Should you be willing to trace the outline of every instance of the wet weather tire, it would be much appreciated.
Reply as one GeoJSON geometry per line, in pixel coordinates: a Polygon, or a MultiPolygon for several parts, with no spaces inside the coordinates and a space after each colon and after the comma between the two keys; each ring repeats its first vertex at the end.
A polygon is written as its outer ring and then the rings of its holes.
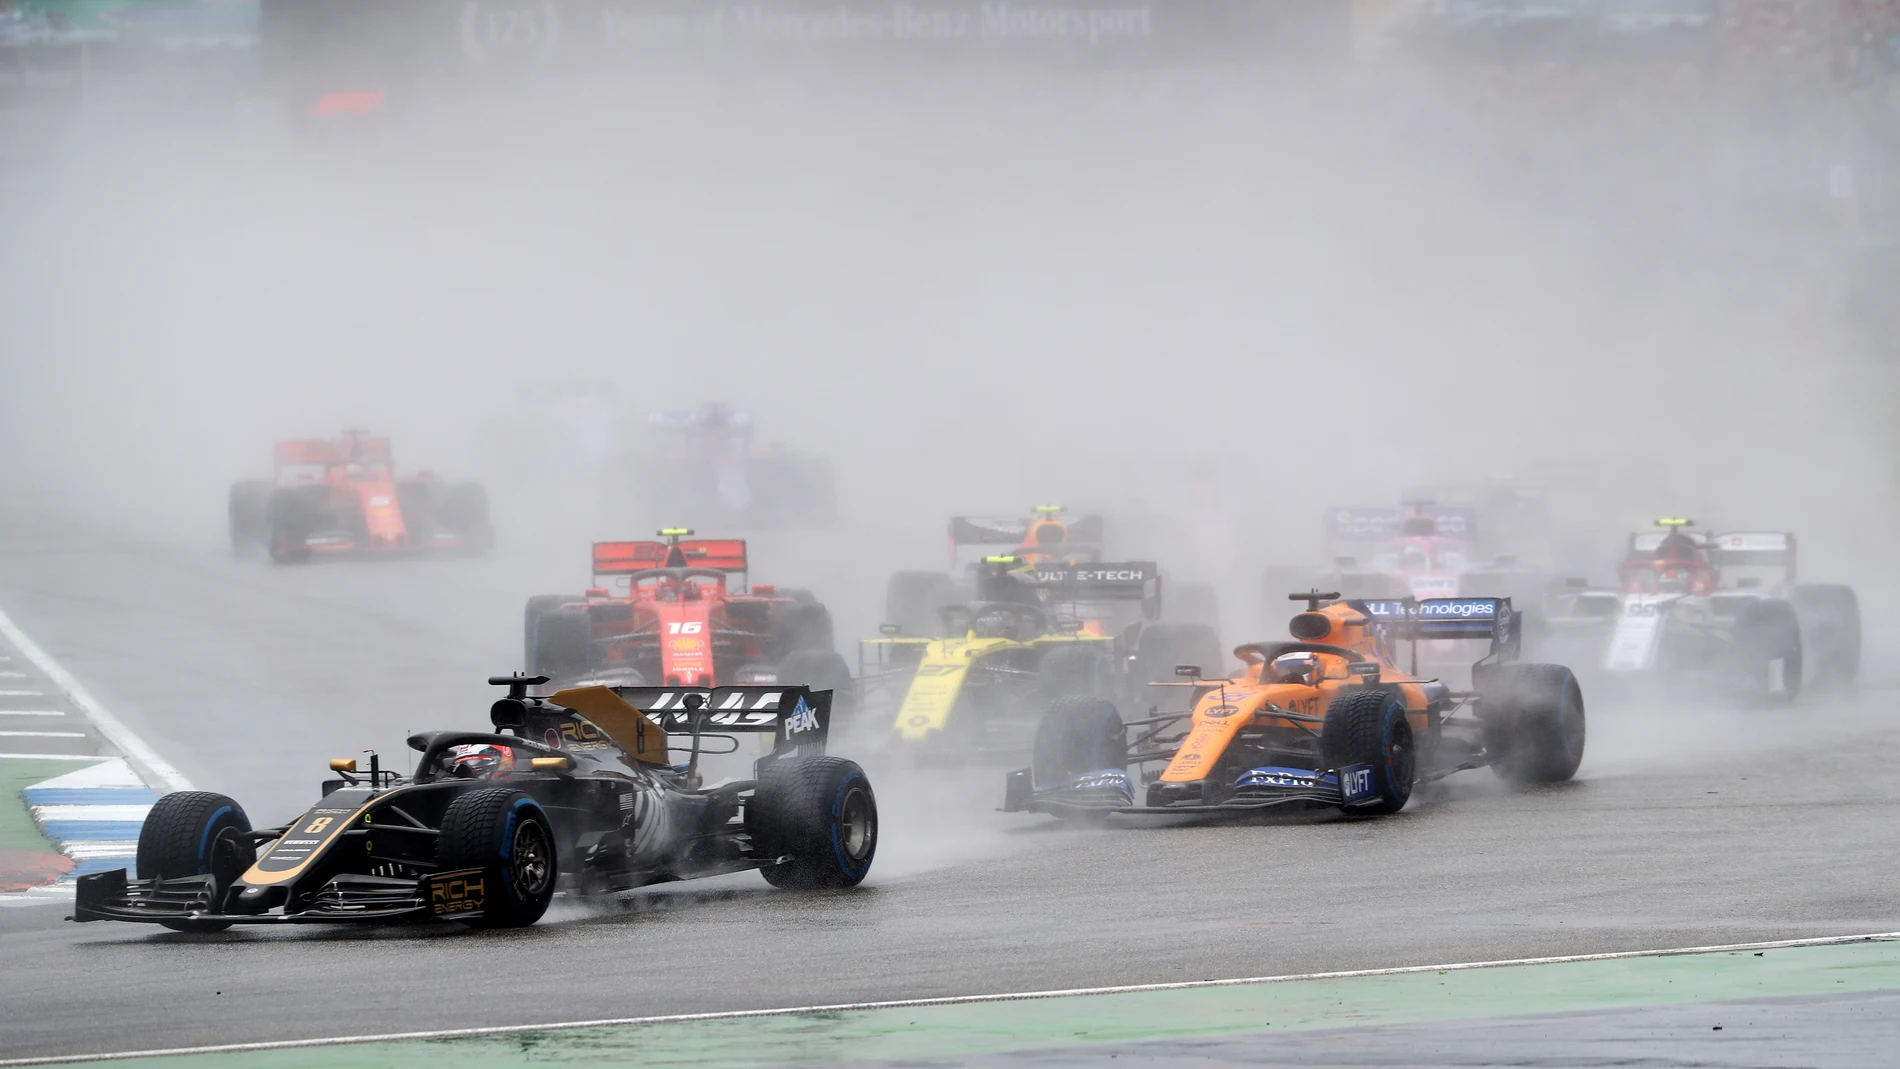
{"type": "Polygon", "coordinates": [[[776,759],[766,763],[751,801],[746,803],[744,821],[756,855],[764,862],[761,873],[774,887],[797,890],[843,889],[855,886],[866,877],[875,855],[878,826],[876,799],[867,776],[857,763],[833,756],[800,760],[776,759]]]}
{"type": "Polygon", "coordinates": [[[593,645],[591,620],[586,608],[571,608],[544,613],[539,619],[535,630],[530,669],[531,674],[543,675],[559,683],[586,677],[593,669],[593,645]]]}
{"type": "Polygon", "coordinates": [[[831,650],[802,650],[791,653],[776,667],[777,682],[784,685],[804,686],[814,691],[833,691],[832,713],[835,718],[840,712],[848,714],[856,708],[856,685],[842,656],[831,650]]]}
{"type": "Polygon", "coordinates": [[[566,605],[582,602],[584,598],[578,595],[539,595],[529,598],[524,610],[524,658],[522,663],[525,670],[532,673],[537,664],[536,654],[538,630],[542,618],[566,605]]]}
{"type": "MultiPolygon", "coordinates": [[[[253,830],[246,814],[236,802],[220,793],[175,792],[159,799],[149,812],[141,828],[136,853],[137,876],[142,879],[175,879],[208,874],[214,879],[211,900],[216,908],[225,889],[256,861],[256,845],[240,837],[253,830]]],[[[179,931],[217,931],[229,927],[229,922],[183,921],[163,921],[164,926],[179,931]]]]}
{"type": "Polygon", "coordinates": [[[1039,788],[1054,787],[1080,776],[1112,769],[1125,769],[1127,764],[1126,732],[1123,720],[1112,701],[1089,697],[1068,697],[1052,701],[1038,724],[1032,751],[1032,782],[1039,788]]]}
{"type": "Polygon", "coordinates": [[[264,545],[268,530],[268,522],[266,516],[267,503],[272,490],[272,483],[262,480],[249,480],[234,484],[229,490],[228,509],[230,538],[234,554],[242,555],[264,545]]]}
{"type": "Polygon", "coordinates": [[[1416,747],[1406,709],[1400,697],[1385,690],[1364,690],[1341,695],[1330,701],[1321,732],[1321,748],[1325,763],[1336,771],[1360,764],[1372,766],[1375,801],[1352,807],[1351,813],[1394,814],[1406,806],[1413,789],[1416,772],[1416,747]]]}
{"type": "Polygon", "coordinates": [[[1800,626],[1794,607],[1789,602],[1764,599],[1752,607],[1737,624],[1735,635],[1735,677],[1746,682],[1749,698],[1761,705],[1786,705],[1793,702],[1802,688],[1804,651],[1800,626]]]}
{"type": "Polygon", "coordinates": [[[897,625],[903,635],[926,636],[937,634],[940,629],[939,609],[954,602],[952,578],[944,573],[911,571],[894,573],[887,582],[884,622],[897,625]]]}
{"type": "Polygon", "coordinates": [[[450,804],[442,820],[438,852],[439,870],[481,869],[484,895],[480,914],[466,922],[477,927],[522,927],[535,923],[545,912],[554,894],[559,871],[553,827],[543,809],[532,797],[520,791],[506,788],[490,788],[465,792],[450,804]]]}
{"type": "Polygon", "coordinates": [[[1478,707],[1486,750],[1495,774],[1504,781],[1520,784],[1562,782],[1573,777],[1583,759],[1586,737],[1586,719],[1581,689],[1572,671],[1560,665],[1525,664],[1499,666],[1487,674],[1478,707]]]}
{"type": "Polygon", "coordinates": [[[835,637],[833,620],[828,608],[814,600],[797,600],[779,612],[774,623],[774,645],[785,655],[800,651],[835,651],[835,637]]]}
{"type": "Polygon", "coordinates": [[[1130,702],[1136,708],[1142,707],[1143,697],[1155,693],[1144,685],[1155,682],[1175,682],[1175,666],[1191,664],[1200,668],[1204,678],[1221,678],[1225,673],[1226,656],[1214,628],[1197,624],[1162,624],[1145,627],[1140,634],[1134,664],[1134,678],[1130,680],[1130,702]]]}
{"type": "Polygon", "coordinates": [[[492,548],[494,539],[489,503],[485,488],[478,484],[464,483],[448,487],[434,511],[437,520],[448,530],[463,539],[468,553],[474,555],[486,554],[492,548]]]}
{"type": "Polygon", "coordinates": [[[1858,679],[1862,649],[1861,616],[1857,596],[1851,587],[1835,584],[1800,585],[1791,590],[1789,600],[1794,605],[1800,622],[1803,650],[1810,658],[1806,674],[1809,685],[1816,688],[1850,686],[1858,679]]]}
{"type": "Polygon", "coordinates": [[[1040,663],[1038,677],[1043,697],[1052,700],[1073,697],[1113,698],[1116,682],[1111,652],[1098,643],[1079,644],[1058,646],[1045,654],[1040,663]]]}
{"type": "Polygon", "coordinates": [[[319,497],[304,488],[278,488],[272,492],[266,504],[264,525],[267,552],[274,563],[300,563],[309,559],[311,553],[306,540],[321,524],[323,511],[319,497]]]}

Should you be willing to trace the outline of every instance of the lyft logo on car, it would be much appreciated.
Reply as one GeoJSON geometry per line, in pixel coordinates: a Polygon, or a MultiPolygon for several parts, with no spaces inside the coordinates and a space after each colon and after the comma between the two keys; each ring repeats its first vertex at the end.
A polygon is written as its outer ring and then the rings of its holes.
{"type": "Polygon", "coordinates": [[[1370,765],[1350,765],[1338,773],[1343,802],[1348,805],[1374,800],[1373,769],[1370,765]]]}

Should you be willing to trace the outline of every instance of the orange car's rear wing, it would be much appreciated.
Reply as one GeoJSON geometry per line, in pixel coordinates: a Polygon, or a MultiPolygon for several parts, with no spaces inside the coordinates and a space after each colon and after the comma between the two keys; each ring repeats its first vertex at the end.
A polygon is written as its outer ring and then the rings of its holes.
{"type": "Polygon", "coordinates": [[[1347,604],[1361,605],[1367,617],[1391,639],[1402,641],[1449,639],[1508,639],[1515,634],[1517,620],[1510,598],[1447,598],[1414,601],[1374,600],[1347,604]]]}

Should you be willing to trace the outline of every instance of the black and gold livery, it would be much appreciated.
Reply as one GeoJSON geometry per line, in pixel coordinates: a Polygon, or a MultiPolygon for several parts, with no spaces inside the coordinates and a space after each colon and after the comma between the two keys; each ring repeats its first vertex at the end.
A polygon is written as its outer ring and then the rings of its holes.
{"type": "Polygon", "coordinates": [[[240,805],[221,795],[184,791],[159,799],[140,833],[136,879],[123,869],[80,878],[74,920],[146,920],[182,930],[216,930],[235,923],[337,922],[435,918],[493,927],[532,924],[557,894],[606,894],[654,883],[758,868],[773,885],[800,889],[850,887],[864,879],[876,851],[877,811],[871,784],[856,763],[825,755],[832,694],[800,687],[736,686],[703,689],[589,686],[530,697],[545,677],[492,678],[510,691],[490,708],[494,730],[425,732],[407,740],[420,755],[411,777],[347,759],[334,761],[320,801],[290,824],[254,831],[240,805]],[[773,750],[755,763],[754,778],[704,788],[698,768],[703,740],[767,731],[773,734],[773,750]]]}

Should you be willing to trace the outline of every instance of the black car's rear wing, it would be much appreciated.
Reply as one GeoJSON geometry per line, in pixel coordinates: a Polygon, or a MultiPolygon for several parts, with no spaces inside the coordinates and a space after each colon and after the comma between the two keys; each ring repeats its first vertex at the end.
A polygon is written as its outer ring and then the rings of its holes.
{"type": "Polygon", "coordinates": [[[823,753],[828,740],[833,694],[830,690],[814,691],[804,686],[736,685],[710,688],[614,687],[615,693],[670,733],[708,732],[713,733],[774,733],[774,754],[793,752],[823,753]]]}

